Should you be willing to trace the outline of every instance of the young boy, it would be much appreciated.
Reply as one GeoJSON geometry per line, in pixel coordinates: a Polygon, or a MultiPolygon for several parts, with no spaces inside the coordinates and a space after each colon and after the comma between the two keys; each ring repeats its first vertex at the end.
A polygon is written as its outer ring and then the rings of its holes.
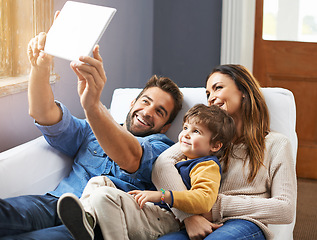
{"type": "Polygon", "coordinates": [[[116,187],[109,178],[102,176],[92,178],[87,185],[80,200],[73,196],[65,194],[60,199],[58,203],[58,214],[65,225],[76,239],[93,239],[94,235],[93,230],[97,222],[99,223],[104,239],[156,239],[160,236],[170,232],[179,230],[179,226],[178,222],[171,213],[152,203],[144,204],[149,201],[166,203],[185,212],[196,214],[203,214],[210,211],[217,197],[221,176],[221,169],[220,164],[216,156],[220,157],[229,146],[235,133],[235,127],[233,119],[224,111],[216,106],[206,106],[202,104],[198,104],[187,111],[183,120],[183,130],[179,133],[179,138],[181,149],[186,157],[185,161],[180,161],[176,165],[183,179],[185,184],[189,190],[185,191],[144,191],[136,190],[126,193],[119,190],[109,197],[108,195],[103,198],[107,199],[111,199],[102,201],[104,208],[104,213],[95,213],[94,208],[95,201],[92,199],[95,191],[104,187],[105,193],[115,191],[116,187]],[[101,225],[98,220],[99,217],[98,214],[110,215],[106,225],[101,225]],[[137,221],[142,220],[142,227],[137,221]],[[121,216],[115,220],[114,216],[121,216]],[[119,197],[113,195],[115,194],[119,195],[119,197]]]}
{"type": "Polygon", "coordinates": [[[179,135],[179,139],[181,150],[187,158],[175,164],[188,190],[186,191],[166,191],[162,188],[161,191],[144,191],[136,190],[128,192],[133,195],[142,209],[146,202],[152,202],[156,203],[161,202],[185,212],[193,214],[203,214],[209,212],[216,200],[221,178],[221,168],[218,157],[221,157],[231,142],[235,134],[235,126],[232,118],[225,112],[215,105],[209,107],[202,104],[199,104],[188,110],[183,119],[183,129],[179,135]]]}

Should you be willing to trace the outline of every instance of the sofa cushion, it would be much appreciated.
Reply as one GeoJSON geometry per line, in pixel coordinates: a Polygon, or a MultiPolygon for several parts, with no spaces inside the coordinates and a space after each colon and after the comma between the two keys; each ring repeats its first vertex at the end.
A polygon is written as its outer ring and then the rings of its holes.
{"type": "Polygon", "coordinates": [[[281,133],[288,137],[291,143],[293,151],[294,160],[296,160],[297,149],[298,141],[296,131],[296,111],[295,100],[292,92],[286,89],[280,88],[262,88],[262,92],[265,98],[266,103],[268,107],[270,116],[270,127],[272,131],[280,132],[281,133]]]}
{"type": "MultiPolygon", "coordinates": [[[[295,130],[296,120],[296,110],[294,97],[291,91],[281,88],[261,88],[262,92],[264,96],[269,110],[270,118],[270,127],[272,131],[276,131],[281,133],[288,137],[291,143],[293,151],[293,158],[296,163],[297,148],[298,142],[295,130]]],[[[166,134],[171,139],[176,142],[179,133],[182,128],[182,119],[185,113],[188,109],[196,104],[201,103],[207,104],[207,101],[205,93],[205,88],[180,88],[184,96],[183,108],[180,112],[169,129],[166,134]]],[[[130,104],[137,96],[140,93],[141,89],[116,89],[113,94],[111,105],[110,107],[112,116],[119,123],[123,123],[130,108],[130,104]]],[[[293,231],[295,224],[296,216],[291,224],[285,224],[281,225],[279,224],[269,225],[269,227],[275,235],[274,239],[293,239],[293,231]]]]}
{"type": "Polygon", "coordinates": [[[48,191],[55,189],[58,184],[69,172],[73,161],[65,155],[50,146],[42,136],[33,140],[1,153],[0,156],[0,198],[5,198],[28,194],[43,194],[48,191]]]}
{"type": "MultiPolygon", "coordinates": [[[[296,115],[295,101],[292,92],[286,89],[280,88],[261,88],[269,110],[271,124],[270,126],[272,131],[280,132],[289,138],[293,147],[293,151],[294,159],[296,159],[297,147],[297,136],[295,131],[296,115]]],[[[177,143],[178,135],[182,128],[182,120],[184,115],[187,110],[196,104],[200,103],[207,104],[207,100],[205,92],[205,88],[199,87],[201,88],[180,88],[184,96],[183,108],[178,115],[167,132],[166,135],[177,143]]],[[[130,104],[137,96],[141,90],[140,88],[119,88],[114,91],[110,107],[111,114],[118,123],[123,123],[130,108],[130,104]]]]}

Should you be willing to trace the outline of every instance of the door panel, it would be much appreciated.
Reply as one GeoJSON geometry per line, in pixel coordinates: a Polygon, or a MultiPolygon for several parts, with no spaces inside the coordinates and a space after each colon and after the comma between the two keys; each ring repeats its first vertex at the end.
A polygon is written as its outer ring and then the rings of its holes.
{"type": "Polygon", "coordinates": [[[262,86],[281,87],[288,89],[293,92],[296,104],[297,117],[296,130],[298,135],[299,145],[297,157],[297,175],[300,177],[317,179],[317,87],[317,43],[298,42],[288,41],[268,41],[262,39],[263,7],[263,0],[256,0],[256,7],[255,33],[254,52],[254,64],[253,72],[255,76],[260,82],[262,86]]]}

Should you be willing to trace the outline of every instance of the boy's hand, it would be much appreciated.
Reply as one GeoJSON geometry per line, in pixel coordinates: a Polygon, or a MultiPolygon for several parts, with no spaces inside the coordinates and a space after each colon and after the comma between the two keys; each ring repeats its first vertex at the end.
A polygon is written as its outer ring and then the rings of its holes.
{"type": "Polygon", "coordinates": [[[159,202],[161,201],[161,197],[162,193],[159,191],[146,191],[134,190],[127,193],[134,195],[135,200],[136,200],[140,207],[142,209],[146,202],[159,202]]]}

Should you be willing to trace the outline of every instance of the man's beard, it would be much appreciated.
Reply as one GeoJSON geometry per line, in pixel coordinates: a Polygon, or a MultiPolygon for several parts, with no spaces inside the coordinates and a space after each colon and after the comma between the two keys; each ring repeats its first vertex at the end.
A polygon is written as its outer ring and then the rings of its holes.
{"type": "Polygon", "coordinates": [[[151,128],[147,130],[143,130],[142,132],[137,131],[139,132],[133,130],[132,127],[132,122],[133,114],[130,110],[126,118],[126,126],[127,130],[135,136],[142,137],[148,136],[152,134],[158,133],[158,131],[151,128]]]}

